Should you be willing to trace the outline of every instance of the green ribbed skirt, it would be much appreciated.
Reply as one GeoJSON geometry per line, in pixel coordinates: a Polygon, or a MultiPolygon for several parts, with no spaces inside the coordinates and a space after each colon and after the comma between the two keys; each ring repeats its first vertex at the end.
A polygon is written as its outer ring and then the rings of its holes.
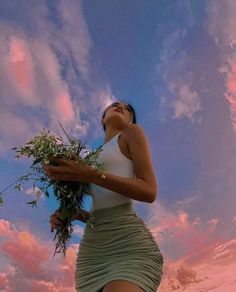
{"type": "Polygon", "coordinates": [[[76,260],[76,268],[75,275],[76,291],[83,292],[100,292],[109,281],[120,279],[126,280],[135,284],[141,288],[146,292],[156,292],[162,277],[163,256],[152,234],[143,221],[137,214],[133,207],[133,203],[127,203],[108,208],[100,209],[90,212],[90,220],[92,226],[87,223],[80,244],[76,260]]]}

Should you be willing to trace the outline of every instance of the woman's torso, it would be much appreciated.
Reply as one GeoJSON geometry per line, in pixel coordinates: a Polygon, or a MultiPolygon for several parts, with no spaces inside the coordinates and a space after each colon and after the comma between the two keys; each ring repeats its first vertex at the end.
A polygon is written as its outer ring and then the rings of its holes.
{"type": "MultiPolygon", "coordinates": [[[[118,176],[134,178],[135,174],[132,159],[131,161],[126,141],[120,132],[116,135],[110,140],[101,147],[102,151],[100,153],[98,160],[99,163],[104,163],[105,168],[104,172],[110,173],[118,176]]],[[[95,210],[114,206],[133,201],[131,199],[123,195],[97,185],[90,183],[90,194],[93,199],[93,205],[92,210],[95,210]]]]}

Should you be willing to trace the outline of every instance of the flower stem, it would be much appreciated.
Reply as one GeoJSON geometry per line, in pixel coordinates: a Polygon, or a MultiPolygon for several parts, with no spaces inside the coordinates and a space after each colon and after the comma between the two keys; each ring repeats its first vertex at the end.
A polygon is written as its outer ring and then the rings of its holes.
{"type": "Polygon", "coordinates": [[[0,192],[1,193],[5,192],[5,191],[18,181],[22,179],[18,179],[12,183],[7,187],[3,190],[1,191],[0,192]]]}

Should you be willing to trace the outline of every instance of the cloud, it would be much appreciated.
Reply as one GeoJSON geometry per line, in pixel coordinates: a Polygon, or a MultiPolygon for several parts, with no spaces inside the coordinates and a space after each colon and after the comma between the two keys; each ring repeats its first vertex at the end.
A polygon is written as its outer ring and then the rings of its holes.
{"type": "MultiPolygon", "coordinates": [[[[179,203],[175,210],[169,210],[159,203],[155,202],[148,209],[148,213],[147,224],[162,252],[164,257],[164,273],[160,288],[157,290],[161,292],[174,291],[188,291],[192,292],[199,291],[223,291],[225,286],[227,291],[234,291],[236,284],[232,271],[236,268],[235,253],[236,249],[235,228],[231,228],[232,222],[226,223],[221,219],[212,217],[207,220],[200,217],[191,216],[191,206],[185,202],[183,206],[179,203]],[[230,231],[231,232],[228,240],[224,235],[230,231]],[[185,208],[184,211],[181,207],[185,208]]],[[[194,197],[193,200],[189,199],[189,203],[196,200],[194,197]]]]}
{"type": "Polygon", "coordinates": [[[84,230],[80,225],[75,225],[73,228],[73,234],[79,236],[77,237],[82,237],[84,230]]]}
{"type": "MultiPolygon", "coordinates": [[[[12,17],[7,20],[0,20],[0,60],[1,64],[0,81],[1,90],[0,97],[1,102],[0,113],[0,123],[5,126],[0,129],[1,144],[0,153],[5,153],[10,148],[32,137],[43,128],[48,128],[53,132],[63,134],[57,122],[58,119],[72,136],[85,137],[92,123],[97,124],[97,117],[107,103],[114,99],[109,84],[99,78],[100,82],[96,82],[95,69],[93,65],[93,72],[91,76],[91,49],[93,45],[86,21],[83,15],[82,1],[62,0],[51,5],[41,2],[29,8],[27,1],[22,1],[19,14],[20,19],[12,17]],[[89,122],[85,118],[89,116],[89,122]],[[23,12],[28,11],[27,15],[23,12]]],[[[12,5],[8,3],[6,5],[10,14],[15,12],[12,5]]]]}
{"type": "Polygon", "coordinates": [[[0,236],[3,237],[13,238],[14,237],[14,233],[16,231],[12,229],[14,229],[14,225],[13,228],[11,227],[10,222],[2,219],[0,219],[0,236]]]}
{"type": "MultiPolygon", "coordinates": [[[[155,66],[155,76],[153,84],[154,89],[160,101],[159,102],[158,117],[161,122],[166,122],[167,118],[170,117],[175,120],[185,118],[193,122],[201,123],[201,119],[200,114],[202,109],[201,100],[197,87],[194,83],[194,77],[195,79],[193,64],[191,57],[191,48],[188,44],[188,39],[191,34],[191,28],[195,25],[195,20],[192,11],[191,5],[187,1],[178,2],[176,16],[177,17],[185,15],[185,16],[179,23],[175,25],[171,22],[166,26],[160,25],[157,31],[157,37],[160,41],[159,47],[160,45],[160,51],[158,55],[158,59],[155,66]]],[[[164,11],[167,15],[171,11],[164,11]]]]}
{"type": "Polygon", "coordinates": [[[0,83],[3,88],[0,115],[0,122],[6,126],[0,130],[0,135],[4,135],[5,149],[20,141],[23,137],[28,138],[41,129],[42,129],[45,122],[42,118],[42,112],[49,120],[51,124],[50,128],[56,128],[54,126],[56,119],[67,125],[75,121],[75,113],[73,109],[72,100],[70,95],[68,86],[61,78],[60,73],[61,69],[54,52],[45,41],[26,36],[21,30],[13,30],[8,28],[1,27],[2,35],[2,51],[4,50],[5,54],[0,56],[0,59],[4,59],[2,71],[4,75],[0,75],[0,83]],[[26,108],[30,109],[26,115],[26,108]],[[11,99],[7,98],[11,95],[11,99]]]}
{"type": "Polygon", "coordinates": [[[231,115],[232,125],[234,130],[236,130],[236,54],[232,61],[231,60],[230,68],[227,72],[226,83],[227,92],[225,93],[225,97],[229,105],[231,115]]]}
{"type": "Polygon", "coordinates": [[[213,37],[216,44],[220,46],[225,45],[229,47],[229,48],[233,48],[236,44],[236,30],[235,21],[236,9],[234,0],[225,0],[224,3],[219,0],[215,0],[213,1],[209,1],[207,7],[206,5],[206,10],[208,14],[208,29],[210,33],[213,37]]]}
{"type": "Polygon", "coordinates": [[[217,0],[208,2],[208,5],[206,10],[208,15],[208,30],[210,34],[214,40],[220,54],[220,61],[221,63],[218,70],[222,75],[225,81],[225,97],[227,102],[229,106],[230,113],[230,117],[232,122],[232,128],[236,131],[236,89],[235,85],[236,79],[236,55],[235,51],[236,47],[236,12],[235,1],[231,0],[221,1],[217,0]]]}
{"type": "Polygon", "coordinates": [[[43,274],[43,270],[41,266],[42,263],[49,258],[50,254],[49,248],[40,245],[35,236],[27,232],[21,231],[16,234],[16,237],[7,240],[2,243],[1,248],[2,252],[10,258],[13,263],[21,269],[26,276],[30,276],[32,273],[36,276],[43,274]],[[18,243],[16,246],[16,242],[18,243]]]}
{"type": "Polygon", "coordinates": [[[31,291],[55,291],[59,292],[66,291],[70,292],[74,291],[74,277],[76,256],[79,246],[78,244],[70,245],[65,258],[61,255],[60,257],[52,257],[54,249],[52,242],[46,242],[38,237],[30,231],[22,231],[14,224],[6,220],[0,219],[0,251],[1,263],[8,261],[8,264],[4,264],[4,266],[0,266],[1,270],[0,277],[0,288],[9,291],[31,291]]]}
{"type": "Polygon", "coordinates": [[[28,49],[26,43],[21,39],[16,38],[18,37],[12,37],[9,42],[9,56],[8,54],[9,61],[8,59],[9,72],[12,76],[12,78],[15,82],[17,86],[19,91],[22,91],[21,97],[33,95],[32,94],[33,80],[33,64],[31,55],[28,49]]]}
{"type": "Polygon", "coordinates": [[[175,291],[187,291],[191,292],[200,291],[214,291],[218,292],[222,291],[226,291],[230,292],[235,290],[236,286],[235,276],[233,272],[236,266],[235,262],[236,240],[232,239],[215,245],[209,245],[203,254],[201,254],[201,250],[195,252],[194,254],[190,254],[176,261],[168,262],[165,268],[163,280],[160,286],[160,292],[175,291]]]}
{"type": "Polygon", "coordinates": [[[6,273],[0,273],[0,287],[1,291],[6,290],[4,291],[9,291],[9,283],[8,278],[6,273]]]}
{"type": "Polygon", "coordinates": [[[169,88],[172,93],[176,93],[177,97],[177,99],[172,102],[171,105],[174,109],[174,113],[172,117],[175,119],[179,119],[185,117],[193,121],[194,121],[194,118],[195,114],[201,110],[201,101],[200,97],[197,92],[192,90],[189,86],[190,85],[182,83],[180,84],[176,84],[170,81],[169,88]]]}
{"type": "MultiPolygon", "coordinates": [[[[222,236],[218,237],[216,235],[219,229],[224,227],[218,218],[210,218],[206,221],[199,217],[191,217],[187,210],[182,210],[180,203],[177,210],[173,211],[167,209],[159,204],[154,203],[150,207],[148,221],[147,225],[149,226],[164,255],[164,276],[159,290],[162,292],[167,291],[182,291],[186,290],[191,292],[201,289],[206,292],[214,287],[226,287],[235,288],[233,274],[229,271],[235,269],[236,239],[226,239],[222,236]]],[[[76,254],[79,248],[79,244],[74,244],[69,247],[66,258],[60,257],[53,259],[52,256],[54,245],[40,238],[30,231],[26,231],[18,225],[2,219],[0,222],[0,246],[1,254],[0,262],[3,263],[7,258],[8,263],[1,267],[0,282],[2,289],[9,289],[6,291],[14,291],[16,285],[20,290],[35,291],[66,291],[70,292],[74,291],[74,277],[76,254]]],[[[76,226],[75,230],[80,236],[82,229],[76,226]]]]}
{"type": "Polygon", "coordinates": [[[204,216],[204,214],[196,216],[191,215],[192,205],[183,205],[179,204],[172,210],[165,207],[158,202],[154,202],[150,208],[149,206],[147,224],[154,235],[158,244],[164,249],[165,253],[172,261],[195,252],[196,250],[200,250],[204,251],[206,246],[216,244],[227,238],[232,239],[235,235],[235,229],[232,223],[222,218],[204,216]]]}
{"type": "Polygon", "coordinates": [[[68,45],[75,60],[78,65],[78,67],[84,80],[87,80],[89,77],[90,69],[90,65],[89,61],[90,57],[90,52],[92,45],[88,27],[85,19],[83,15],[83,9],[81,1],[67,0],[61,0],[59,3],[58,10],[60,14],[63,21],[62,33],[65,37],[64,41],[68,45]]]}

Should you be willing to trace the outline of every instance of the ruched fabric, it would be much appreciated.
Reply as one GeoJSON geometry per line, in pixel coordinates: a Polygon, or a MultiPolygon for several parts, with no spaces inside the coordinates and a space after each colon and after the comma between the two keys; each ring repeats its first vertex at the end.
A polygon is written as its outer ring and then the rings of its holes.
{"type": "Polygon", "coordinates": [[[135,284],[141,288],[146,292],[156,292],[162,277],[163,256],[151,232],[140,217],[137,214],[133,207],[133,203],[126,203],[117,206],[95,210],[90,213],[90,220],[92,226],[87,223],[80,244],[76,262],[75,280],[76,286],[76,291],[83,292],[99,292],[109,282],[113,280],[121,279],[129,281],[135,284]]]}

